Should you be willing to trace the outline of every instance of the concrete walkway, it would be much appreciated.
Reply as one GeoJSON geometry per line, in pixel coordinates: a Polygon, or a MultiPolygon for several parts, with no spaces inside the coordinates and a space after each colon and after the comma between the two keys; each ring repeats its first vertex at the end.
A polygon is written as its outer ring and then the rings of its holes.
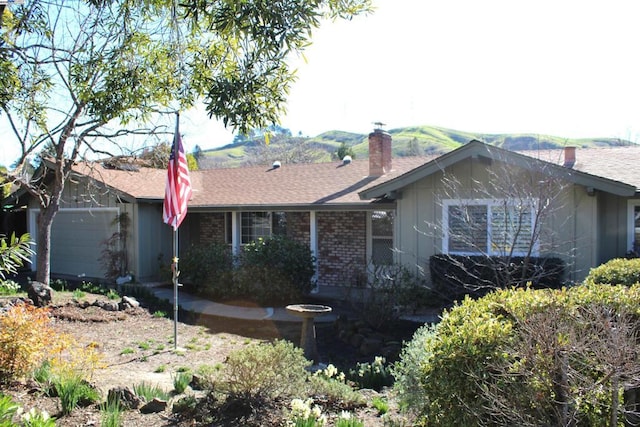
{"type": "MultiPolygon", "coordinates": [[[[302,322],[302,318],[291,314],[283,307],[246,307],[221,304],[179,291],[178,296],[178,304],[182,309],[197,313],[228,318],[251,320],[264,320],[294,322],[302,322]]],[[[173,289],[166,287],[155,286],[151,283],[146,285],[154,295],[160,299],[166,300],[173,304],[174,296],[173,289]]],[[[315,317],[315,322],[334,322],[338,315],[334,312],[315,317]]]]}

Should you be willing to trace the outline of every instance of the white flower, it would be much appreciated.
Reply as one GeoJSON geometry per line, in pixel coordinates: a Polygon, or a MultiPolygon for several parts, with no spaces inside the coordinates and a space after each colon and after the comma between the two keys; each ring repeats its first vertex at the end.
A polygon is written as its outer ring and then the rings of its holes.
{"type": "Polygon", "coordinates": [[[339,419],[347,420],[351,419],[351,413],[347,411],[342,411],[339,417],[339,419]]]}

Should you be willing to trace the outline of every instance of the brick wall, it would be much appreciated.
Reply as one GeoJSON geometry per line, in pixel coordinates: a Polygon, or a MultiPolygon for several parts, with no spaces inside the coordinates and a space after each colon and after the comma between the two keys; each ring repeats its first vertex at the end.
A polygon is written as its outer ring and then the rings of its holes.
{"type": "Polygon", "coordinates": [[[318,284],[326,286],[344,286],[361,280],[366,270],[366,212],[317,212],[318,230],[318,269],[319,277],[318,284]]]}
{"type": "MultiPolygon", "coordinates": [[[[366,270],[366,212],[317,212],[318,248],[318,284],[326,286],[343,286],[356,283],[363,278],[366,270]]],[[[199,213],[199,243],[204,244],[215,242],[224,243],[225,229],[225,218],[224,213],[199,213]]],[[[287,236],[306,245],[310,245],[310,212],[287,212],[287,236]]]]}
{"type": "Polygon", "coordinates": [[[200,222],[200,231],[199,241],[201,244],[216,243],[225,243],[225,213],[203,213],[199,215],[198,213],[200,222]]]}
{"type": "Polygon", "coordinates": [[[286,212],[287,230],[287,237],[304,244],[308,246],[310,243],[310,212],[286,212]]]}

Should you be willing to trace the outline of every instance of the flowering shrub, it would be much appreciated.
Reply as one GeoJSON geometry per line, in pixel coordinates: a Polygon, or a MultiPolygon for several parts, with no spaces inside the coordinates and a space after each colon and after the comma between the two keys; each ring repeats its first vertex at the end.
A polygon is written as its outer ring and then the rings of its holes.
{"type": "Polygon", "coordinates": [[[287,424],[288,427],[321,427],[325,426],[327,421],[326,416],[322,414],[320,407],[314,404],[312,408],[313,400],[309,398],[305,400],[299,399],[293,399],[291,403],[291,410],[287,424]]]}
{"type": "Polygon", "coordinates": [[[386,358],[377,355],[372,363],[357,363],[356,368],[349,371],[348,379],[352,381],[360,388],[366,388],[380,391],[383,387],[392,385],[394,381],[390,368],[386,363],[386,358]]]}
{"type": "Polygon", "coordinates": [[[22,415],[21,419],[22,421],[22,427],[56,427],[55,419],[50,416],[47,411],[40,412],[35,408],[31,408],[31,410],[22,415]]]}
{"type": "Polygon", "coordinates": [[[364,423],[358,419],[353,417],[350,412],[342,411],[336,421],[336,427],[364,427],[364,423]]]}
{"type": "Polygon", "coordinates": [[[0,316],[0,382],[5,382],[22,377],[38,365],[46,356],[50,344],[55,336],[48,313],[47,309],[24,305],[16,305],[0,316]]]}

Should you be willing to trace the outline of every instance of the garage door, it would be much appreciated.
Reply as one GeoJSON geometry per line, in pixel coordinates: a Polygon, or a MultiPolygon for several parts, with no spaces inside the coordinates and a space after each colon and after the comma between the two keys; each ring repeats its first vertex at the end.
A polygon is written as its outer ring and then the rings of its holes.
{"type": "Polygon", "coordinates": [[[118,213],[118,209],[64,209],[57,213],[52,226],[51,248],[51,273],[98,278],[104,277],[104,271],[99,260],[103,247],[102,243],[118,230],[114,221],[118,213]]]}

